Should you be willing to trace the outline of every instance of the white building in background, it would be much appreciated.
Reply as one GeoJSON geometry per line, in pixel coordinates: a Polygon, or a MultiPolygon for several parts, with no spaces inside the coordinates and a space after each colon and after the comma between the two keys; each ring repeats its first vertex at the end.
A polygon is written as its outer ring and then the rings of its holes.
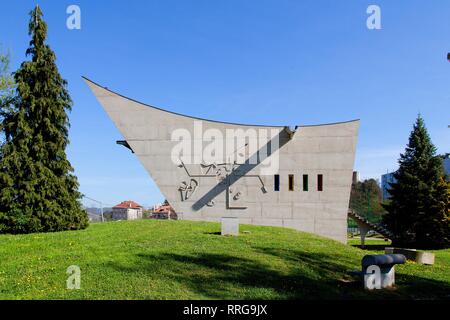
{"type": "Polygon", "coordinates": [[[162,219],[177,220],[177,215],[172,207],[168,204],[162,203],[164,204],[155,205],[153,208],[151,217],[154,219],[162,219]]]}
{"type": "Polygon", "coordinates": [[[115,220],[131,220],[142,219],[143,213],[142,206],[133,201],[124,201],[119,204],[113,207],[112,210],[112,219],[115,220]]]}
{"type": "MultiPolygon", "coordinates": [[[[249,125],[208,120],[175,113],[141,103],[118,94],[85,78],[88,85],[126,140],[118,142],[133,151],[149,173],[181,220],[221,221],[221,217],[238,217],[240,223],[291,228],[320,235],[346,243],[347,239],[347,216],[359,124],[358,120],[320,125],[282,126],[249,125]]],[[[284,112],[281,106],[274,112],[284,112]]]]}

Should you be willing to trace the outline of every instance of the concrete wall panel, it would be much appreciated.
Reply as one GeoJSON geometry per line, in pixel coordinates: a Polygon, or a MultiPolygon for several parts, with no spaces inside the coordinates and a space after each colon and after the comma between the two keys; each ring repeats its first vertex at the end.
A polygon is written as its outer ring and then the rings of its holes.
{"type": "Polygon", "coordinates": [[[137,102],[117,94],[86,79],[88,85],[162,192],[174,208],[180,219],[212,221],[220,221],[220,217],[231,216],[239,217],[242,223],[249,223],[258,225],[281,226],[317,234],[346,243],[347,212],[358,130],[359,121],[312,126],[300,126],[292,137],[282,126],[258,126],[234,124],[200,119],[173,113],[137,102]],[[244,154],[244,161],[253,153],[252,146],[257,142],[254,138],[246,139],[248,145],[241,150],[235,150],[229,155],[226,145],[233,141],[226,133],[238,129],[251,134],[272,131],[278,134],[279,149],[269,156],[268,160],[276,164],[272,172],[267,173],[267,163],[245,164],[238,162],[234,165],[232,160],[226,160],[239,154],[244,154]],[[226,172],[221,162],[199,162],[203,153],[203,148],[211,142],[203,140],[203,133],[209,129],[222,133],[221,141],[224,147],[225,161],[232,172],[226,172]],[[174,163],[171,158],[171,152],[177,141],[171,141],[172,133],[178,129],[186,130],[191,136],[193,145],[191,151],[193,162],[180,167],[180,162],[174,163]],[[274,174],[280,174],[280,191],[274,191],[274,174]],[[288,191],[288,174],[294,174],[294,191],[288,191]],[[317,191],[317,174],[323,174],[323,191],[317,191]],[[308,174],[308,191],[303,191],[302,174],[308,174]],[[200,163],[211,166],[210,177],[205,176],[205,169],[200,163]],[[200,136],[196,135],[201,126],[200,136]]]}

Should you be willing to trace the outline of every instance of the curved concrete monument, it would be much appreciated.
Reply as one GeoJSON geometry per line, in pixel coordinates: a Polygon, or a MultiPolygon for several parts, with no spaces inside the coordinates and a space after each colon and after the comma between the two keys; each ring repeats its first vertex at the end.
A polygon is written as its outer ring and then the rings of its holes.
{"type": "Polygon", "coordinates": [[[177,213],[179,219],[217,221],[224,217],[238,217],[241,223],[271,226],[283,226],[328,237],[345,243],[347,238],[347,216],[359,121],[296,127],[248,125],[213,121],[178,114],[144,104],[115,93],[85,78],[87,84],[124,137],[122,143],[134,152],[177,213]]]}

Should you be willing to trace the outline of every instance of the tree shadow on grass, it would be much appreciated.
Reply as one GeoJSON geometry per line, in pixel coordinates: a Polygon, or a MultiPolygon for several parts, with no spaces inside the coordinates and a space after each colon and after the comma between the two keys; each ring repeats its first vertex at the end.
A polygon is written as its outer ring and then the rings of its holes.
{"type": "MultiPolygon", "coordinates": [[[[423,299],[427,300],[432,299],[450,299],[450,283],[404,273],[400,271],[396,271],[397,285],[392,289],[377,291],[379,290],[369,292],[362,289],[362,280],[354,278],[354,282],[349,281],[347,285],[338,284],[337,296],[333,298],[374,299],[423,299]]],[[[295,264],[306,263],[316,272],[326,272],[328,280],[339,279],[345,267],[354,265],[354,258],[339,256],[339,263],[336,263],[336,255],[328,255],[324,260],[323,255],[318,262],[315,257],[315,253],[304,255],[299,255],[294,251],[290,250],[267,248],[263,248],[262,251],[279,257],[287,260],[295,264]],[[318,265],[315,263],[323,263],[318,265]]],[[[372,248],[377,245],[372,245],[366,250],[381,250],[372,248]]],[[[382,245],[382,251],[387,246],[382,245]]],[[[341,281],[347,281],[344,276],[341,281]]],[[[430,266],[421,266],[428,269],[430,266]]]]}
{"type": "Polygon", "coordinates": [[[108,266],[116,271],[127,273],[143,273],[147,277],[178,284],[184,287],[195,296],[201,296],[214,299],[378,299],[382,298],[397,299],[419,299],[423,297],[434,298],[446,291],[450,292],[449,284],[428,279],[399,274],[397,276],[401,289],[367,292],[362,289],[362,283],[348,275],[348,271],[361,268],[354,257],[340,256],[337,260],[336,255],[268,247],[253,248],[256,257],[250,258],[230,253],[223,254],[211,253],[186,254],[176,253],[142,254],[137,255],[137,259],[131,267],[112,262],[108,266]]]}
{"type": "Polygon", "coordinates": [[[352,247],[353,247],[367,251],[384,251],[386,247],[390,247],[390,245],[386,244],[367,244],[363,246],[361,245],[352,245],[352,247]]]}
{"type": "MultiPolygon", "coordinates": [[[[138,256],[147,267],[143,269],[141,265],[135,269],[114,264],[109,265],[120,272],[150,272],[171,281],[176,281],[197,294],[215,299],[262,299],[266,298],[277,299],[286,299],[301,298],[308,299],[327,296],[332,297],[336,295],[336,279],[325,278],[320,281],[320,274],[328,274],[324,269],[319,274],[313,270],[318,268],[312,266],[307,272],[303,272],[299,269],[293,268],[287,272],[280,271],[267,264],[242,257],[225,254],[202,253],[195,255],[187,255],[172,253],[164,253],[162,254],[142,254],[138,256]]],[[[328,264],[325,269],[340,269],[339,265],[332,266],[328,264]]]]}
{"type": "Polygon", "coordinates": [[[211,235],[221,235],[221,232],[219,231],[217,232],[204,232],[204,234],[211,235]]]}
{"type": "Polygon", "coordinates": [[[400,273],[396,273],[396,282],[398,289],[398,294],[409,299],[422,300],[433,300],[437,299],[442,300],[450,300],[450,285],[448,282],[438,281],[432,279],[406,274],[400,273]]]}

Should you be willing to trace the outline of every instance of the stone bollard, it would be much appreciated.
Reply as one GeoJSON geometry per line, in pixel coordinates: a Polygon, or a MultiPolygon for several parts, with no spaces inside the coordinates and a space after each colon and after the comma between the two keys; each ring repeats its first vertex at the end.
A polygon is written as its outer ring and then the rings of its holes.
{"type": "Polygon", "coordinates": [[[222,217],[221,222],[221,235],[230,236],[238,236],[239,234],[239,219],[236,217],[222,217]]]}

